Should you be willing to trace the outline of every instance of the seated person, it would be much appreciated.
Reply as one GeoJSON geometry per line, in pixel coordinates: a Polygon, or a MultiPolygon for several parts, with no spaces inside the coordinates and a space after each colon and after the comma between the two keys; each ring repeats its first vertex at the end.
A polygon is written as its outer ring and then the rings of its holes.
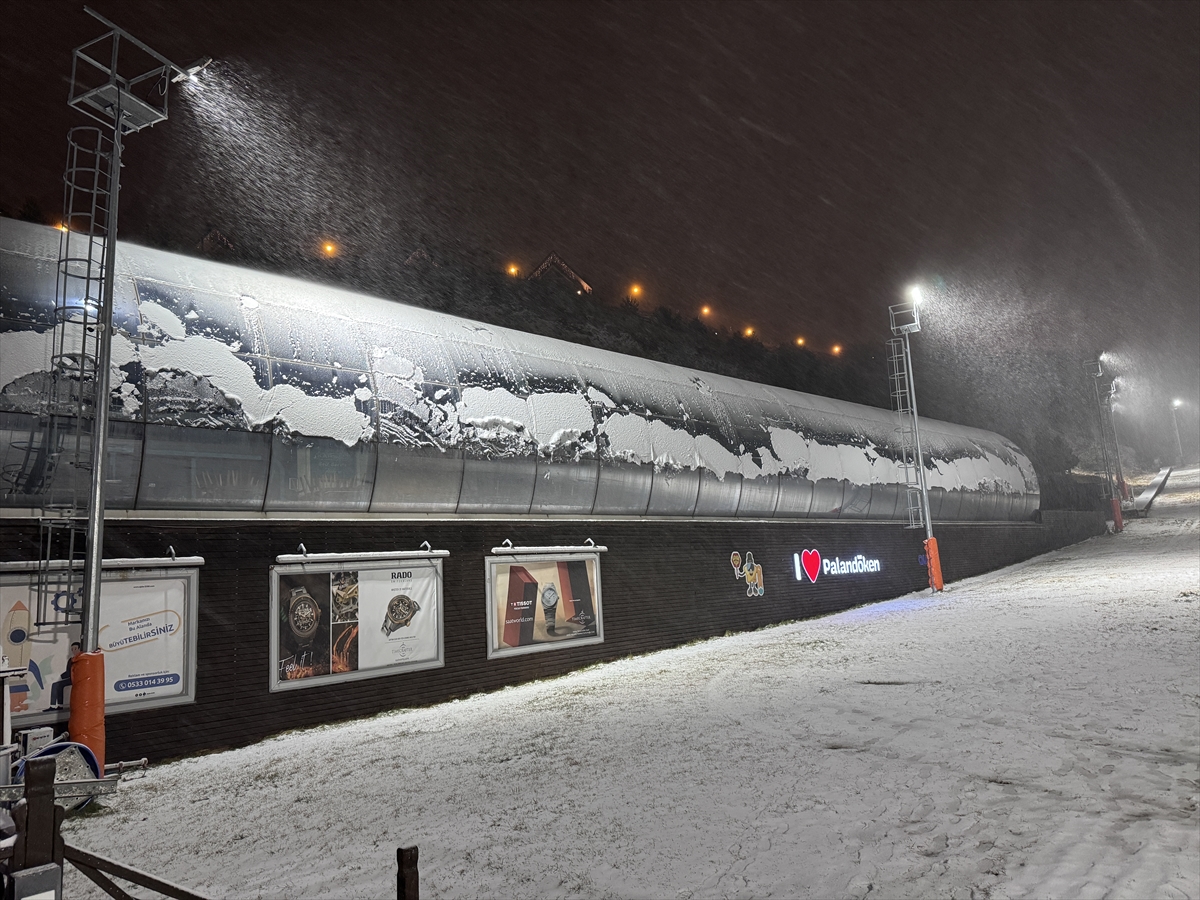
{"type": "Polygon", "coordinates": [[[51,683],[51,704],[46,711],[60,710],[64,708],[64,691],[66,687],[72,684],[71,674],[75,657],[81,653],[81,643],[77,641],[71,644],[66,670],[58,681],[51,683]]]}

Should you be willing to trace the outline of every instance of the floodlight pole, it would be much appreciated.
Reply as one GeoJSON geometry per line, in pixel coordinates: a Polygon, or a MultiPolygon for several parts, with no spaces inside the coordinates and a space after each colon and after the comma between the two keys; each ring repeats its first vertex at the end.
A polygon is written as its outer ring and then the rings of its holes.
{"type": "Polygon", "coordinates": [[[99,649],[99,605],[102,576],[105,491],[104,474],[109,423],[114,290],[120,179],[124,135],[166,121],[169,84],[190,76],[211,62],[205,59],[186,69],[172,62],[118,26],[86,6],[84,10],[111,30],[105,35],[74,49],[69,106],[112,128],[113,141],[109,164],[108,195],[104,226],[104,246],[101,300],[96,323],[98,334],[90,462],[90,478],[83,582],[84,594],[81,642],[85,654],[99,649]],[[121,41],[134,45],[152,59],[155,64],[133,76],[122,74],[121,41]],[[144,85],[160,85],[160,101],[149,102],[137,95],[144,85]],[[108,57],[95,52],[106,40],[111,40],[108,57]],[[80,71],[85,71],[91,76],[80,81],[80,71]]]}
{"type": "MultiPolygon", "coordinates": [[[[81,650],[72,665],[72,691],[68,727],[73,740],[90,748],[103,771],[106,746],[104,653],[99,649],[100,612],[105,514],[105,463],[109,423],[118,208],[124,135],[165,121],[170,83],[193,76],[212,60],[201,60],[186,69],[172,62],[86,6],[84,10],[109,28],[105,34],[74,49],[68,105],[112,130],[112,149],[105,155],[102,140],[97,138],[95,172],[100,173],[107,155],[107,190],[97,181],[90,187],[91,205],[81,227],[89,245],[84,281],[84,323],[78,373],[80,403],[75,419],[76,447],[81,433],[87,376],[87,306],[93,281],[91,247],[102,234],[103,244],[95,338],[89,483],[83,581],[81,650]],[[132,65],[122,53],[122,41],[149,55],[152,61],[147,69],[144,59],[132,65]]],[[[75,191],[71,167],[66,173],[64,239],[68,242],[75,226],[73,218],[75,191]]],[[[69,298],[74,262],[67,244],[60,244],[59,276],[64,298],[69,298]]],[[[54,541],[47,539],[45,566],[48,570],[54,541]]],[[[76,516],[69,517],[73,545],[76,516]]],[[[72,514],[78,509],[73,495],[72,514]]]]}
{"type": "Polygon", "coordinates": [[[1183,453],[1181,440],[1177,417],[1177,410],[1180,404],[1177,400],[1171,404],[1172,419],[1174,426],[1174,430],[1177,443],[1178,462],[1179,466],[1183,464],[1183,453]]]}
{"type": "Polygon", "coordinates": [[[1104,405],[1101,397],[1099,383],[1104,374],[1103,366],[1099,358],[1084,364],[1086,369],[1092,375],[1098,421],[1100,446],[1105,472],[1105,488],[1112,514],[1115,532],[1123,531],[1123,517],[1121,509],[1121,501],[1113,481],[1112,467],[1108,451],[1104,415],[1104,405]]]}
{"type": "Polygon", "coordinates": [[[921,497],[922,511],[926,534],[923,544],[930,587],[935,592],[942,591],[944,584],[937,541],[933,533],[931,512],[928,493],[928,483],[919,431],[919,420],[911,354],[910,333],[920,332],[920,290],[915,287],[909,289],[910,303],[888,307],[892,333],[902,340],[904,372],[912,425],[916,469],[921,497]]]}
{"type": "Polygon", "coordinates": [[[91,452],[91,472],[84,566],[84,606],[81,648],[85,653],[99,649],[99,602],[102,576],[105,493],[104,465],[109,427],[114,285],[121,160],[123,145],[121,123],[122,111],[118,93],[112,152],[110,187],[111,191],[105,251],[101,309],[97,327],[101,330],[96,377],[97,381],[91,452]]]}
{"type": "Polygon", "coordinates": [[[1107,405],[1109,421],[1114,439],[1114,456],[1116,483],[1121,499],[1126,501],[1130,499],[1130,492],[1126,480],[1124,479],[1122,462],[1120,454],[1119,437],[1115,420],[1115,401],[1117,393],[1115,381],[1110,387],[1107,394],[1107,405]]]}
{"type": "Polygon", "coordinates": [[[911,354],[909,332],[904,330],[903,337],[907,379],[912,409],[913,428],[918,477],[922,496],[923,515],[927,539],[934,539],[928,492],[927,477],[924,466],[919,427],[919,419],[916,393],[911,361],[911,354]]]}

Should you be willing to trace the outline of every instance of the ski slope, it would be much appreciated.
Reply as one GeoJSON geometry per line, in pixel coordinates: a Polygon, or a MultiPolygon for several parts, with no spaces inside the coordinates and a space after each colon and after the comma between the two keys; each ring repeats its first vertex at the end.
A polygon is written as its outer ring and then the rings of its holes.
{"type": "MultiPolygon", "coordinates": [[[[699,643],[443,705],[289,734],[246,748],[156,766],[143,780],[130,780],[103,813],[67,822],[67,840],[218,897],[395,897],[395,848],[417,844],[424,897],[1082,897],[1200,897],[1200,528],[1195,518],[1173,518],[1163,509],[1156,518],[996,573],[951,585],[943,596],[913,595],[827,617],[699,643]]],[[[67,896],[102,896],[69,868],[67,896]]]]}

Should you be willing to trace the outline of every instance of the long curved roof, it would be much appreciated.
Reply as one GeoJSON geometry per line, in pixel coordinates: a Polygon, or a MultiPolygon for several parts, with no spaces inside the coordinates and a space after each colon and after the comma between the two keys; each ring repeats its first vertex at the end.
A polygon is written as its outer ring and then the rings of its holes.
{"type": "MultiPolygon", "coordinates": [[[[356,495],[351,508],[387,511],[858,517],[899,518],[906,516],[893,412],[573,344],[426,310],[346,290],[122,243],[118,245],[113,362],[114,419],[144,427],[145,441],[206,442],[205,432],[243,433],[274,442],[295,493],[321,492],[319,471],[373,470],[368,498],[356,495]],[[421,505],[422,486],[404,483],[413,479],[447,479],[438,498],[421,505]]],[[[0,316],[0,412],[35,415],[49,372],[58,234],[53,229],[0,219],[0,250],[4,259],[0,316]]],[[[927,479],[936,496],[935,517],[1025,519],[1037,508],[1038,485],[1033,467],[1017,446],[996,433],[922,418],[927,479]]],[[[155,503],[143,464],[136,505],[155,503]]],[[[269,507],[273,489],[263,486],[263,502],[269,507]]]]}

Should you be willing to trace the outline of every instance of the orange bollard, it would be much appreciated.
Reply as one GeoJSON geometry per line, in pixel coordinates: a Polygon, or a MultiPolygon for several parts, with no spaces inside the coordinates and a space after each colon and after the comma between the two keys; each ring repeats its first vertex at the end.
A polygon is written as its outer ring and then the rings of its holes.
{"type": "Polygon", "coordinates": [[[1114,529],[1117,533],[1123,531],[1123,517],[1121,509],[1121,503],[1119,498],[1114,497],[1111,501],[1111,505],[1113,514],[1114,529]]]}
{"type": "Polygon", "coordinates": [[[100,766],[100,773],[104,773],[105,747],[105,698],[104,653],[98,650],[79,654],[74,661],[71,672],[72,680],[68,728],[71,740],[86,745],[95,755],[100,766]]]}
{"type": "Polygon", "coordinates": [[[930,588],[936,592],[943,591],[944,584],[940,564],[940,558],[936,538],[930,537],[923,542],[927,563],[927,568],[930,588]]]}

